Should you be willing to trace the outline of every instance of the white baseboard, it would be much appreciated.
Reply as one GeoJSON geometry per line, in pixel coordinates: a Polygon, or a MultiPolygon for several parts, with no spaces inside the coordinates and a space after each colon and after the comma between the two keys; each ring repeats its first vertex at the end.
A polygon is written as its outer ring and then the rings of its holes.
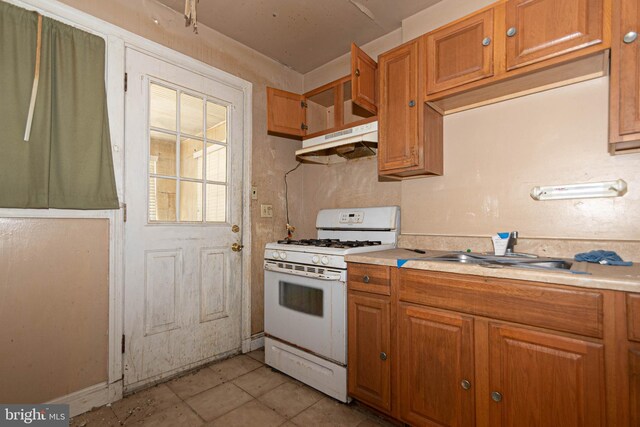
{"type": "Polygon", "coordinates": [[[109,385],[107,382],[100,383],[58,398],[52,400],[46,403],[57,404],[70,404],[70,418],[88,411],[93,408],[102,406],[116,401],[122,399],[123,390],[121,381],[118,381],[109,385]]]}
{"type": "Polygon", "coordinates": [[[264,347],[264,333],[262,332],[252,336],[248,339],[244,340],[242,344],[242,353],[247,353],[264,347]]]}

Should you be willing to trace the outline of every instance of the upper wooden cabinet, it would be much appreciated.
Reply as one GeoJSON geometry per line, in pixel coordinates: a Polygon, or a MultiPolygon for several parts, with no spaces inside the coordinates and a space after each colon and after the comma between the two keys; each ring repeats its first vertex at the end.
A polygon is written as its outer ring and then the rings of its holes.
{"type": "Polygon", "coordinates": [[[606,51],[611,45],[611,0],[502,0],[477,12],[427,34],[428,41],[426,49],[428,59],[425,101],[442,114],[449,114],[525,95],[603,76],[608,73],[609,59],[606,51]]]}
{"type": "Polygon", "coordinates": [[[377,114],[377,94],[378,90],[377,85],[377,63],[356,45],[352,42],[351,49],[351,76],[352,98],[353,102],[373,114],[377,114]]]}
{"type": "Polygon", "coordinates": [[[604,0],[508,0],[506,4],[506,67],[510,70],[547,59],[555,57],[580,49],[604,42],[604,0]]]}
{"type": "Polygon", "coordinates": [[[404,44],[379,56],[379,92],[380,96],[378,124],[379,128],[378,169],[380,175],[396,177],[404,177],[420,175],[441,175],[443,167],[442,148],[442,116],[424,104],[421,94],[424,89],[424,77],[425,57],[419,52],[423,51],[424,37],[404,44]]]}
{"type": "Polygon", "coordinates": [[[288,136],[303,137],[306,133],[306,113],[304,107],[304,96],[289,92],[267,87],[267,101],[268,111],[267,118],[268,130],[275,134],[288,136]]]}
{"type": "Polygon", "coordinates": [[[340,130],[357,125],[373,121],[377,112],[376,97],[376,72],[377,64],[362,51],[353,44],[352,49],[352,75],[346,76],[302,94],[298,94],[277,89],[267,87],[267,130],[271,134],[299,139],[309,138],[340,130]]]}
{"type": "Polygon", "coordinates": [[[640,148],[640,72],[640,41],[637,36],[640,31],[640,0],[619,0],[614,3],[612,42],[610,106],[610,147],[612,152],[622,152],[640,148]]]}
{"type": "Polygon", "coordinates": [[[428,34],[426,46],[427,56],[427,95],[474,81],[493,75],[493,67],[494,9],[489,9],[485,11],[453,23],[428,34]]]}

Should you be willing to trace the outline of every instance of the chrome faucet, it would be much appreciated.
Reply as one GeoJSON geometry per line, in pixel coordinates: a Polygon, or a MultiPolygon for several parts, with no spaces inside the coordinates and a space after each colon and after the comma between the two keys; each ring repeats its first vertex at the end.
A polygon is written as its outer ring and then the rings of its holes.
{"type": "Polygon", "coordinates": [[[517,243],[518,235],[518,231],[513,231],[511,232],[510,233],[509,240],[507,244],[506,255],[511,255],[515,253],[514,248],[517,243]]]}

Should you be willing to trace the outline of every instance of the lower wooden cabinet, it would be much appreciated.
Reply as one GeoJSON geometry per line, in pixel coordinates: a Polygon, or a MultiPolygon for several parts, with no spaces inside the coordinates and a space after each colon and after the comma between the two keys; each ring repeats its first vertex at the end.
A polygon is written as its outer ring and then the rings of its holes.
{"type": "Polygon", "coordinates": [[[348,364],[350,396],[411,426],[446,427],[503,427],[522,426],[543,427],[640,426],[640,344],[632,341],[637,335],[637,295],[613,291],[579,288],[524,281],[491,278],[349,263],[348,320],[348,364]],[[363,276],[389,278],[388,292],[373,288],[377,293],[368,293],[360,282],[363,276]],[[544,312],[552,321],[542,321],[537,312],[544,312]],[[582,318],[583,328],[575,324],[575,318],[582,318]],[[514,316],[514,303],[523,315],[514,316]],[[594,321],[587,313],[595,314],[594,321]]]}
{"type": "Polygon", "coordinates": [[[390,342],[390,302],[389,297],[348,292],[348,391],[350,396],[388,413],[391,409],[390,394],[391,377],[390,342]]]}
{"type": "Polygon", "coordinates": [[[630,426],[640,426],[640,346],[636,346],[629,349],[628,355],[629,371],[629,391],[630,413],[630,426]]]}
{"type": "Polygon", "coordinates": [[[399,412],[402,420],[413,425],[438,426],[463,426],[474,425],[475,415],[474,390],[473,321],[471,317],[453,313],[448,313],[414,305],[400,304],[398,312],[399,388],[399,412]]]}
{"type": "Polygon", "coordinates": [[[520,327],[489,324],[489,371],[490,425],[496,427],[505,427],[522,425],[541,426],[605,426],[605,373],[603,345],[574,338],[539,332],[520,327]]]}

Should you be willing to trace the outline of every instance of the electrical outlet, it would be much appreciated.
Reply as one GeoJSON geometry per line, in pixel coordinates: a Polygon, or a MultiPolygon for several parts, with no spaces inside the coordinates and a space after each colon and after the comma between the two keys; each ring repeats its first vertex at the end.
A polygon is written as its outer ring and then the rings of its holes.
{"type": "Polygon", "coordinates": [[[258,192],[257,187],[253,186],[251,188],[251,199],[253,200],[257,200],[258,196],[257,194],[258,192]]]}
{"type": "Polygon", "coordinates": [[[273,216],[273,206],[271,205],[262,204],[261,207],[261,217],[266,218],[272,218],[273,216]]]}

